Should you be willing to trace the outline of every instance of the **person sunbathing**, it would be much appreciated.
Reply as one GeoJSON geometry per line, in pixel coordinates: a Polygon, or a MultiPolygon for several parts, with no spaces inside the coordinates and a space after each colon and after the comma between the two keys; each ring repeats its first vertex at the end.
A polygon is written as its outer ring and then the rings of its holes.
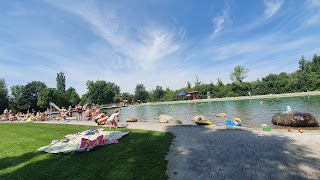
{"type": "Polygon", "coordinates": [[[112,114],[109,116],[104,117],[99,119],[100,120],[95,121],[99,124],[97,125],[103,125],[107,123],[110,127],[110,130],[113,126],[114,127],[117,129],[118,125],[117,122],[119,119],[119,111],[121,110],[117,109],[116,109],[113,114],[112,114]]]}
{"type": "Polygon", "coordinates": [[[95,106],[95,110],[92,114],[91,118],[94,119],[98,118],[97,117],[100,113],[101,112],[98,106],[95,106]]]}
{"type": "Polygon", "coordinates": [[[94,120],[98,125],[102,125],[102,123],[105,123],[107,118],[109,117],[105,115],[107,114],[103,113],[101,113],[97,115],[94,120]]]}

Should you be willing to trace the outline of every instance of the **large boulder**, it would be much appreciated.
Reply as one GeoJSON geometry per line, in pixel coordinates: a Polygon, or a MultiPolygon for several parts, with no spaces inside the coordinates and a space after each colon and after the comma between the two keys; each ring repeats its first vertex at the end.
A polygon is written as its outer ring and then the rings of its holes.
{"type": "Polygon", "coordinates": [[[275,114],[272,118],[272,123],[275,125],[285,126],[300,127],[318,127],[319,125],[319,124],[313,115],[312,115],[308,113],[304,113],[292,111],[288,112],[275,114]]]}
{"type": "Polygon", "coordinates": [[[182,122],[180,120],[176,119],[170,119],[170,121],[169,119],[167,123],[170,124],[182,124],[182,122]]]}
{"type": "Polygon", "coordinates": [[[174,118],[168,115],[160,115],[159,120],[160,123],[166,123],[171,119],[172,119],[174,118]]]}
{"type": "Polygon", "coordinates": [[[226,117],[227,116],[226,113],[219,113],[215,116],[218,117],[226,117]]]}
{"type": "Polygon", "coordinates": [[[179,120],[168,115],[160,115],[159,122],[161,123],[176,124],[181,124],[183,123],[179,120]]]}

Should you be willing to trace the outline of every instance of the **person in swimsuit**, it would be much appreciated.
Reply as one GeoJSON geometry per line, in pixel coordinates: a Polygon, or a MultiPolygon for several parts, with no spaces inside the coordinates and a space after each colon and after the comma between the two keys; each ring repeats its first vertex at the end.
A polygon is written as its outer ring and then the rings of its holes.
{"type": "Polygon", "coordinates": [[[82,121],[82,114],[83,110],[81,109],[83,108],[81,104],[79,103],[77,107],[78,117],[78,121],[82,121]]]}
{"type": "Polygon", "coordinates": [[[117,130],[118,126],[117,122],[119,119],[119,115],[120,111],[119,113],[120,110],[119,109],[115,109],[114,113],[109,116],[107,116],[100,118],[97,119],[96,122],[98,125],[104,125],[106,123],[110,126],[110,130],[113,127],[115,127],[117,130]]]}
{"type": "Polygon", "coordinates": [[[118,124],[117,122],[119,121],[119,117],[120,111],[119,109],[115,109],[113,114],[108,118],[108,120],[110,123],[110,129],[113,127],[117,128],[116,129],[118,128],[118,124]]]}
{"type": "Polygon", "coordinates": [[[97,115],[94,120],[98,125],[102,125],[102,122],[106,122],[105,121],[108,117],[108,115],[107,117],[105,113],[101,113],[97,115]]]}
{"type": "Polygon", "coordinates": [[[97,117],[100,113],[101,112],[98,105],[95,106],[95,110],[92,114],[92,118],[91,116],[92,119],[96,119],[96,115],[97,117]]]}
{"type": "Polygon", "coordinates": [[[85,112],[86,118],[87,121],[91,120],[92,111],[91,110],[89,106],[88,106],[85,112]]]}

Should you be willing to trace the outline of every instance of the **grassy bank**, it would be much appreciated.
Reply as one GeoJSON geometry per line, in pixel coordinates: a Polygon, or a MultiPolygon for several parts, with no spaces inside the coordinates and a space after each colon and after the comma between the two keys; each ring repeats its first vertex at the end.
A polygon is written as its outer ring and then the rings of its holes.
{"type": "Polygon", "coordinates": [[[65,135],[75,133],[97,127],[70,125],[46,124],[16,124],[4,123],[0,125],[0,179],[100,179],[162,179],[167,179],[165,174],[167,161],[165,159],[166,154],[173,138],[171,133],[151,131],[122,129],[122,131],[130,131],[130,133],[119,140],[119,144],[109,145],[89,152],[70,155],[56,155],[37,151],[37,148],[50,144],[51,140],[62,139],[65,135]]]}

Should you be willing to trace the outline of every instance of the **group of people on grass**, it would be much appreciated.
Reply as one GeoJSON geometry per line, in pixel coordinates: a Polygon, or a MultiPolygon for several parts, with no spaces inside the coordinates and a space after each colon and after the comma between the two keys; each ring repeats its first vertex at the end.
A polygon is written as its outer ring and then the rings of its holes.
{"type": "MultiPolygon", "coordinates": [[[[92,110],[88,105],[85,112],[85,119],[88,121],[94,121],[99,125],[104,125],[106,124],[110,126],[110,130],[114,126],[117,130],[120,112],[120,109],[116,109],[113,111],[115,112],[110,115],[108,115],[100,110],[99,106],[96,105],[92,110]]],[[[11,110],[8,110],[8,108],[6,108],[0,120],[8,121],[12,121],[25,120],[29,118],[33,120],[40,121],[45,121],[47,118],[47,112],[42,112],[38,111],[38,112],[33,109],[30,113],[24,114],[20,112],[19,111],[16,115],[12,114],[11,110]]],[[[68,117],[72,117],[73,107],[69,106],[68,110],[64,107],[61,108],[59,112],[58,119],[54,116],[52,116],[53,121],[54,120],[58,120],[62,117],[65,121],[68,117]]],[[[76,111],[78,115],[77,119],[78,121],[82,121],[83,106],[79,104],[75,108],[76,111]]]]}
{"type": "MultiPolygon", "coordinates": [[[[109,115],[108,115],[100,110],[99,106],[95,105],[93,109],[90,108],[90,106],[87,106],[85,113],[85,119],[88,121],[94,121],[99,125],[103,125],[107,124],[110,126],[110,130],[114,126],[117,130],[120,112],[120,109],[115,109],[113,114],[109,115]]],[[[61,117],[65,119],[68,117],[72,117],[72,110],[71,105],[67,111],[63,106],[60,110],[59,118],[60,117],[61,117]]],[[[74,109],[76,109],[78,116],[78,121],[82,121],[82,114],[83,110],[81,109],[83,108],[80,104],[74,109]]]]}
{"type": "Polygon", "coordinates": [[[42,112],[38,111],[38,112],[33,109],[32,110],[31,112],[27,111],[27,113],[23,113],[19,111],[16,114],[12,113],[12,111],[7,108],[6,108],[0,118],[0,121],[21,121],[25,120],[29,118],[31,118],[38,121],[45,121],[47,117],[45,112],[42,112]]]}
{"type": "Polygon", "coordinates": [[[88,121],[93,120],[99,125],[103,125],[107,124],[110,126],[110,130],[113,127],[115,127],[117,130],[118,124],[117,122],[119,121],[120,109],[115,109],[113,114],[112,114],[108,116],[106,113],[102,112],[101,111],[98,106],[95,106],[95,109],[93,110],[90,109],[90,107],[87,107],[85,114],[86,116],[86,120],[88,121]]]}

